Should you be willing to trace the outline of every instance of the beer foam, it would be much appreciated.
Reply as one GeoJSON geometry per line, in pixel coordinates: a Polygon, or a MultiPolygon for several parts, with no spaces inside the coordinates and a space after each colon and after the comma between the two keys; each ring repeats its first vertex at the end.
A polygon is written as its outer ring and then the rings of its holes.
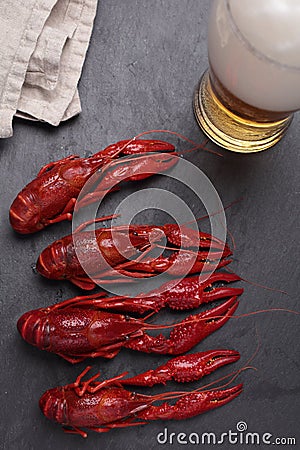
{"type": "Polygon", "coordinates": [[[208,49],[210,65],[221,83],[238,98],[252,106],[269,111],[284,112],[294,111],[300,109],[300,35],[299,31],[300,17],[300,0],[213,0],[209,22],[208,35],[208,49]]]}
{"type": "Polygon", "coordinates": [[[257,51],[266,56],[279,63],[300,68],[300,34],[299,30],[300,24],[300,0],[252,0],[248,1],[234,0],[229,0],[228,4],[234,21],[237,25],[242,35],[257,51]]]}

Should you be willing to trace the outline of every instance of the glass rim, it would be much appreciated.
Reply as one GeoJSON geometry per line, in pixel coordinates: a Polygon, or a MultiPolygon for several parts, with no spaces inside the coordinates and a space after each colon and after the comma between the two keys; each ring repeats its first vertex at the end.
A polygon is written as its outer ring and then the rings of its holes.
{"type": "Polygon", "coordinates": [[[251,53],[253,53],[256,57],[260,59],[268,62],[280,68],[296,71],[300,71],[300,66],[291,65],[284,63],[282,63],[265,54],[259,50],[252,44],[250,42],[242,32],[236,23],[231,10],[230,1],[232,0],[225,0],[226,9],[232,29],[236,35],[251,53]]]}

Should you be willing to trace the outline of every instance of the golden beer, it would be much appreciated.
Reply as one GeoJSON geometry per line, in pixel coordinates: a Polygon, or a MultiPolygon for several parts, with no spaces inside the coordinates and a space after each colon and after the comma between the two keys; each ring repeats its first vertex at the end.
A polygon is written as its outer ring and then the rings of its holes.
{"type": "Polygon", "coordinates": [[[294,0],[263,0],[242,0],[213,0],[209,22],[208,51],[210,67],[204,74],[195,92],[194,101],[194,112],[199,125],[210,138],[219,145],[227,149],[244,153],[261,151],[272,146],[282,138],[292,120],[292,112],[300,109],[300,33],[298,32],[300,20],[300,3],[297,8],[294,0]],[[281,11],[278,5],[284,4],[285,8],[281,11]]]}

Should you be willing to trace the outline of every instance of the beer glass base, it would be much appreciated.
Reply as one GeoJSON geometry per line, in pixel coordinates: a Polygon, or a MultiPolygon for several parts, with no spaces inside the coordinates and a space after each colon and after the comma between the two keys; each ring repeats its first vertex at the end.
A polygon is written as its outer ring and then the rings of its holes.
{"type": "Polygon", "coordinates": [[[229,110],[221,103],[214,93],[210,84],[209,71],[205,71],[195,92],[193,105],[196,119],[203,132],[214,142],[218,145],[228,150],[241,153],[249,153],[262,151],[275,145],[284,135],[292,120],[292,114],[282,120],[271,122],[256,122],[240,117],[229,110]]]}

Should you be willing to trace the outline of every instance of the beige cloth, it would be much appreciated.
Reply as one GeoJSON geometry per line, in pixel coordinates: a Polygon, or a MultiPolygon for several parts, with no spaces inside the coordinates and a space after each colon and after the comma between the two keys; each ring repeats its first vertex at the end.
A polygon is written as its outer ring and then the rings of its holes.
{"type": "Polygon", "coordinates": [[[61,122],[79,113],[81,108],[77,86],[81,73],[92,30],[98,0],[0,0],[0,137],[4,138],[12,136],[12,120],[14,115],[33,120],[44,121],[56,126],[61,122]]]}

